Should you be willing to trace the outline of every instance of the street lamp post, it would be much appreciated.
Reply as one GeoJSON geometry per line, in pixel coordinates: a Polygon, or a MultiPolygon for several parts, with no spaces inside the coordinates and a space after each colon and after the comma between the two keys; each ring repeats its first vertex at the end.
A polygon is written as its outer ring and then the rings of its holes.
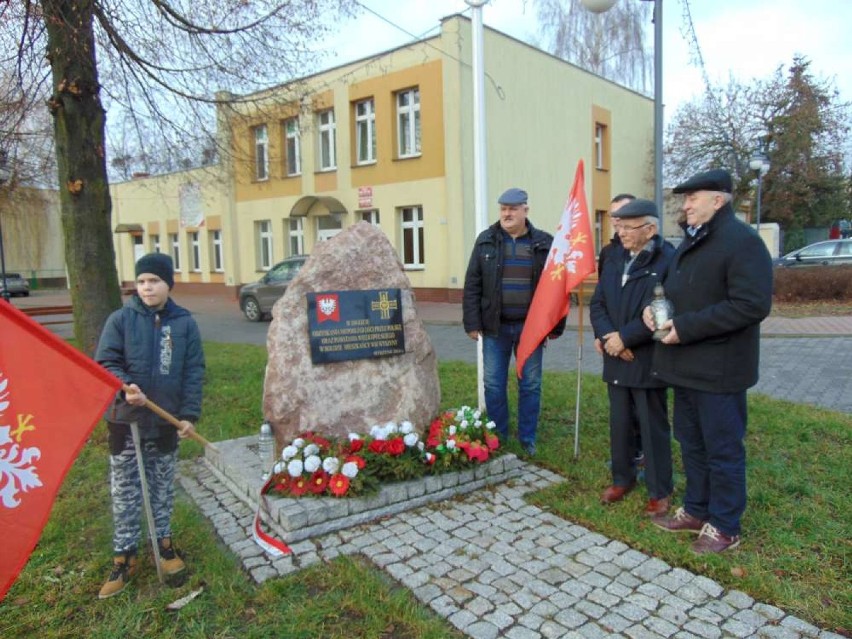
{"type": "MultiPolygon", "coordinates": [[[[663,0],[641,0],[654,2],[654,142],[655,202],[659,211],[663,212],[663,180],[662,161],[663,119],[662,40],[662,25],[663,19],[662,4],[663,0]]],[[[613,7],[617,0],[581,0],[582,4],[589,10],[595,13],[602,13],[613,7]]]]}
{"type": "MultiPolygon", "coordinates": [[[[0,213],[0,281],[2,281],[2,291],[0,291],[0,296],[8,303],[11,296],[8,290],[6,274],[5,260],[3,239],[2,226],[2,213],[0,213]]],[[[9,175],[9,171],[7,167],[7,156],[5,151],[0,151],[0,189],[7,182],[9,175]]]]}
{"type": "Polygon", "coordinates": [[[756,231],[760,234],[761,208],[762,186],[762,178],[770,170],[770,163],[765,153],[762,149],[757,149],[749,161],[749,167],[756,172],[758,183],[757,187],[756,210],[756,231]]]}

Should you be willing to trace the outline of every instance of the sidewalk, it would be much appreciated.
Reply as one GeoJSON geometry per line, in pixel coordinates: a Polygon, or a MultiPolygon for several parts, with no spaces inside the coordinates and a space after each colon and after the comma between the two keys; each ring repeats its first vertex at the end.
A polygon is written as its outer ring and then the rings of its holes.
{"type": "MultiPolygon", "coordinates": [[[[761,324],[761,335],[768,337],[815,336],[852,336],[852,315],[843,315],[819,317],[793,318],[780,317],[771,315],[761,324]]],[[[237,302],[231,295],[220,292],[188,292],[177,290],[174,299],[194,312],[214,313],[233,312],[239,313],[237,302]]],[[[424,323],[458,325],[462,324],[462,310],[460,304],[429,302],[417,302],[418,314],[424,323]]],[[[70,305],[70,294],[63,290],[38,290],[32,292],[30,297],[20,297],[12,298],[12,304],[20,308],[70,305]]],[[[577,308],[570,309],[566,326],[566,330],[578,330],[577,308]]],[[[583,306],[583,330],[590,330],[588,306],[583,306]]]]}

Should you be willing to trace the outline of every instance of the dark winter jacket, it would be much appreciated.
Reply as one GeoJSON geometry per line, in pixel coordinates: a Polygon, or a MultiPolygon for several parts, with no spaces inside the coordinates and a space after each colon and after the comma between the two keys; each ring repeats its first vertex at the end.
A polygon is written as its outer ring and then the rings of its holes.
{"type": "MultiPolygon", "coordinates": [[[[162,310],[156,311],[145,305],[135,294],[123,307],[110,315],[101,334],[95,358],[103,366],[127,384],[136,383],[148,399],[179,419],[195,423],[201,415],[202,389],[205,365],[199,330],[189,311],[169,299],[162,310]]],[[[176,443],[176,428],[148,409],[127,404],[121,391],[104,416],[111,425],[127,425],[135,420],[139,425],[141,439],[163,439],[176,443]]]]}
{"type": "Polygon", "coordinates": [[[736,218],[728,203],[699,229],[695,237],[686,236],[674,255],[664,282],[665,293],[674,305],[674,325],[681,344],[669,345],[657,343],[654,355],[654,374],[667,383],[706,392],[729,393],[742,391],[754,385],[758,379],[760,323],[770,312],[772,297],[772,265],[769,253],[763,241],[754,230],[736,218]]]}
{"type": "Polygon", "coordinates": [[[642,311],[652,298],[654,286],[661,281],[675,252],[674,247],[656,234],[651,240],[652,248],[640,251],[631,265],[627,281],[621,286],[625,264],[630,261],[629,252],[620,245],[610,244],[605,256],[598,282],[590,303],[590,317],[595,337],[600,338],[607,334],[617,331],[626,347],[634,353],[634,360],[630,362],[604,354],[603,359],[603,380],[608,383],[635,388],[649,388],[660,387],[665,385],[651,374],[654,347],[651,332],[642,321],[642,311]]]}
{"type": "MultiPolygon", "coordinates": [[[[490,336],[497,336],[500,324],[502,296],[503,250],[503,241],[507,237],[498,221],[481,233],[475,243],[466,273],[463,297],[463,322],[465,333],[479,331],[490,336]]],[[[533,270],[532,277],[534,290],[544,269],[553,238],[549,233],[536,229],[527,219],[527,224],[533,258],[533,270]]],[[[565,319],[563,318],[551,332],[549,337],[558,337],[564,331],[565,319]]]]}

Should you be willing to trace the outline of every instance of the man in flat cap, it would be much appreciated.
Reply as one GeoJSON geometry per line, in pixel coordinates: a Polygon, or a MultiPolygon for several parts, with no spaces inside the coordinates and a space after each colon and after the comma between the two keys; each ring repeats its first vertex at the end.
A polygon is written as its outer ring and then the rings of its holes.
{"type": "Polygon", "coordinates": [[[649,516],[664,514],[668,511],[673,490],[670,436],[670,428],[667,415],[667,393],[665,384],[651,375],[653,348],[652,332],[642,320],[643,309],[652,297],[654,288],[664,276],[675,249],[658,234],[659,220],[656,204],[644,199],[633,199],[617,210],[619,243],[606,252],[596,288],[590,303],[590,317],[595,336],[604,352],[603,379],[607,384],[610,407],[610,439],[612,483],[601,495],[601,503],[608,504],[619,502],[635,487],[637,479],[635,430],[639,430],[645,454],[645,481],[648,493],[645,514],[649,516]]]}
{"type": "MultiPolygon", "coordinates": [[[[674,193],[684,194],[683,208],[685,237],[674,256],[664,282],[665,293],[674,306],[674,316],[659,327],[670,331],[654,349],[654,374],[674,388],[674,434],[680,444],[687,484],[682,506],[673,515],[657,518],[654,523],[665,531],[698,534],[691,550],[699,554],[723,552],[740,544],[741,518],[746,506],[746,455],[744,443],[747,419],[746,390],[758,381],[760,322],[770,313],[772,293],[772,265],[768,250],[756,231],[736,218],[731,204],[732,178],[726,170],[717,169],[700,173],[674,188],[674,193]]],[[[643,315],[649,328],[656,328],[648,308],[643,315]]]]}
{"type": "MultiPolygon", "coordinates": [[[[528,195],[523,189],[510,188],[499,197],[500,219],[480,234],[476,240],[467,269],[463,294],[463,323],[465,332],[474,340],[483,339],[484,385],[486,408],[489,418],[494,421],[500,442],[507,442],[509,431],[507,385],[510,360],[518,345],[532,297],[544,268],[553,238],[550,234],[534,227],[528,220],[528,195]]],[[[543,343],[526,360],[518,386],[518,439],[528,455],[535,455],[537,426],[540,409],[543,343]]],[[[564,317],[548,337],[557,337],[564,331],[564,317]]]]}

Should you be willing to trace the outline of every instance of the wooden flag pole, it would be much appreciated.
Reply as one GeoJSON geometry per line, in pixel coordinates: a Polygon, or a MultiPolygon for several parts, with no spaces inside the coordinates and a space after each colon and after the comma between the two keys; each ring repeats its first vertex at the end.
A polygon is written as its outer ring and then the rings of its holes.
{"type": "Polygon", "coordinates": [[[158,578],[161,584],[165,584],[165,579],[161,562],[155,521],[151,505],[146,473],[142,456],[141,442],[137,422],[130,423],[130,428],[135,449],[140,483],[142,491],[143,503],[144,511],[146,516],[147,526],[152,545],[158,578]]]}
{"type": "Polygon", "coordinates": [[[578,323],[577,340],[578,344],[577,367],[577,385],[575,407],[574,457],[576,461],[579,456],[579,429],[582,370],[583,346],[583,292],[582,281],[580,285],[577,289],[578,303],[578,323]]]}
{"type": "MultiPolygon", "coordinates": [[[[181,429],[182,426],[179,420],[156,404],[146,398],[145,406],[158,415],[173,425],[176,429],[181,429]]],[[[212,448],[214,451],[219,450],[214,445],[194,430],[193,430],[188,437],[197,441],[203,445],[212,448]]],[[[125,384],[123,387],[124,393],[132,392],[131,388],[125,384]]]]}

